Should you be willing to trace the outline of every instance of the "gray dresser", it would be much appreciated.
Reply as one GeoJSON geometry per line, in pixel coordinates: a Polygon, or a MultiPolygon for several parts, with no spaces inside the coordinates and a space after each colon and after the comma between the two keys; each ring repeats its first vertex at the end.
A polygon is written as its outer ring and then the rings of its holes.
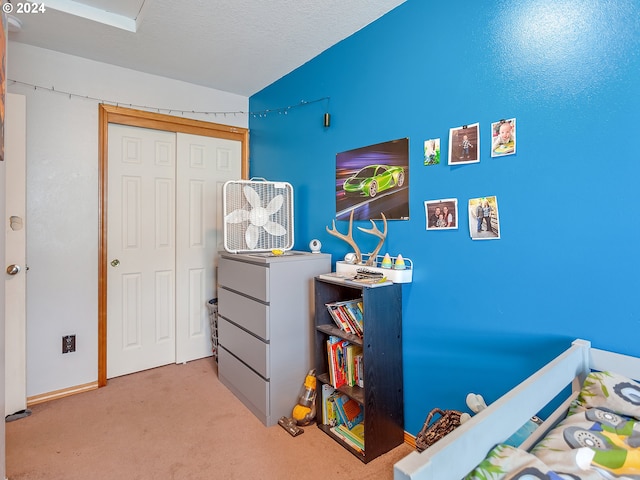
{"type": "Polygon", "coordinates": [[[314,276],[331,271],[331,255],[322,253],[290,252],[280,256],[264,253],[232,254],[220,252],[218,275],[218,372],[220,380],[267,426],[276,424],[281,416],[290,416],[306,374],[313,366],[314,320],[314,276]]]}

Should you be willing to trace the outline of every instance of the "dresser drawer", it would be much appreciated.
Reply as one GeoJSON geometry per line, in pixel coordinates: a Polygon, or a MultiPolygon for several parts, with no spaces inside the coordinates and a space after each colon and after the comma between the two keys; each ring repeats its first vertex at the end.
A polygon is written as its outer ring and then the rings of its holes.
{"type": "Polygon", "coordinates": [[[237,357],[254,370],[268,380],[270,378],[269,359],[269,345],[252,335],[229,322],[223,318],[218,318],[218,342],[237,357]]]}
{"type": "Polygon", "coordinates": [[[218,362],[219,374],[223,383],[229,387],[236,395],[239,394],[244,403],[265,423],[270,412],[269,393],[269,383],[254,372],[223,348],[220,348],[218,362]]]}
{"type": "Polygon", "coordinates": [[[218,293],[218,314],[247,330],[251,332],[265,341],[269,340],[269,306],[252,299],[236,293],[225,288],[219,288],[218,293]]]}
{"type": "Polygon", "coordinates": [[[235,261],[220,257],[218,271],[218,276],[221,280],[222,286],[238,291],[264,302],[268,302],[269,298],[269,267],[258,265],[240,261],[235,261]]]}

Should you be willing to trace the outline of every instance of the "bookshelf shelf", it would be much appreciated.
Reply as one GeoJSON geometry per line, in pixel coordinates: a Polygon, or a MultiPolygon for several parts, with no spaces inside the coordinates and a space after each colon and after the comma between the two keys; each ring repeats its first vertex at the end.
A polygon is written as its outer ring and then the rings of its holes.
{"type": "Polygon", "coordinates": [[[318,384],[317,409],[317,424],[319,428],[362,461],[366,463],[400,445],[404,440],[402,345],[402,284],[379,286],[354,285],[326,278],[316,277],[314,281],[315,309],[315,365],[318,384]],[[353,447],[333,433],[330,425],[323,424],[323,390],[325,385],[331,385],[327,347],[329,336],[337,337],[362,347],[364,380],[364,387],[343,385],[336,389],[359,403],[364,412],[364,429],[365,447],[363,451],[353,447]],[[362,299],[364,318],[364,334],[362,338],[344,331],[337,327],[325,304],[355,299],[362,299]]]}
{"type": "MultiPolygon", "coordinates": [[[[352,386],[344,385],[336,389],[346,394],[350,397],[355,399],[358,403],[363,404],[365,403],[364,389],[358,386],[352,386]]],[[[318,380],[322,383],[327,384],[330,384],[329,375],[325,373],[318,376],[318,380]]]]}
{"type": "Polygon", "coordinates": [[[362,339],[353,334],[349,334],[332,325],[317,325],[317,330],[328,335],[338,336],[343,338],[357,345],[362,346],[362,339]]]}
{"type": "Polygon", "coordinates": [[[330,427],[322,424],[318,424],[318,427],[324,432],[336,441],[346,449],[361,460],[366,463],[370,460],[366,460],[364,451],[363,453],[355,449],[347,443],[335,435],[330,431],[330,427]]]}

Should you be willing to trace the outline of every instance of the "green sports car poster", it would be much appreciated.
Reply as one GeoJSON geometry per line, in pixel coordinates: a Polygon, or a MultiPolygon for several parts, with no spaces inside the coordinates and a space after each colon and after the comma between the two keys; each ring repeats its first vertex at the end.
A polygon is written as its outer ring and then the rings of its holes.
{"type": "Polygon", "coordinates": [[[355,220],[372,220],[381,219],[383,213],[387,220],[409,220],[409,214],[409,138],[402,138],[338,153],[336,157],[336,219],[347,220],[353,210],[355,220]]]}

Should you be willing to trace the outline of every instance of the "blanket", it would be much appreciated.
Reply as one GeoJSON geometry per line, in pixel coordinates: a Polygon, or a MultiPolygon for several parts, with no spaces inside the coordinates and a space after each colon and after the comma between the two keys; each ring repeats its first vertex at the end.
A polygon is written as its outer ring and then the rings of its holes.
{"type": "Polygon", "coordinates": [[[503,444],[495,446],[482,463],[467,476],[466,480],[590,480],[615,479],[640,480],[640,384],[630,379],[612,372],[592,372],[585,381],[577,398],[571,405],[567,417],[548,433],[530,452],[503,444]]]}

